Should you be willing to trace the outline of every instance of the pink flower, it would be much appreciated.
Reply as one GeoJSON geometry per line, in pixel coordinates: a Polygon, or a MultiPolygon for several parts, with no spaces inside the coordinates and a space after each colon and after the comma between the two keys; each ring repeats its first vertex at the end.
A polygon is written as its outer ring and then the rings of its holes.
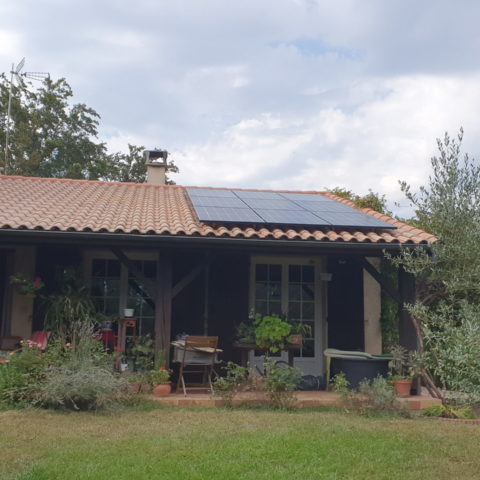
{"type": "Polygon", "coordinates": [[[71,343],[66,343],[65,346],[67,347],[71,347],[71,343]]]}
{"type": "Polygon", "coordinates": [[[33,282],[33,286],[36,287],[37,287],[41,284],[42,280],[40,277],[36,277],[34,281],[33,282]]]}

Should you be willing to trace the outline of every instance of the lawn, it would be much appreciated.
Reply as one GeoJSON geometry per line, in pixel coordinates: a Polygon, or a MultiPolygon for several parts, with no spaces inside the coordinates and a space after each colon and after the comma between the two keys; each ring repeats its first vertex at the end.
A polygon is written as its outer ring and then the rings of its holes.
{"type": "Polygon", "coordinates": [[[480,468],[480,428],[476,425],[454,424],[432,419],[405,420],[401,419],[372,419],[328,411],[279,412],[264,410],[185,409],[164,407],[146,411],[123,411],[112,414],[62,413],[47,411],[0,411],[0,478],[28,480],[129,479],[206,479],[210,480],[277,479],[356,479],[478,479],[480,468]]]}

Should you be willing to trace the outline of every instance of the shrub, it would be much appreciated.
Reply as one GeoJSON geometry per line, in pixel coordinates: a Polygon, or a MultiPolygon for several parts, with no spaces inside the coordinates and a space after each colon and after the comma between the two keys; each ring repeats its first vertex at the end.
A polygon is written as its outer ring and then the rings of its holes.
{"type": "Polygon", "coordinates": [[[226,375],[222,377],[217,377],[214,382],[214,391],[221,396],[224,406],[231,407],[232,405],[234,395],[244,386],[248,378],[248,369],[229,361],[223,369],[226,373],[226,375]]]}
{"type": "Polygon", "coordinates": [[[469,407],[459,407],[448,405],[434,405],[424,410],[424,415],[430,417],[456,418],[457,419],[475,419],[476,417],[474,411],[469,407]]]}
{"type": "Polygon", "coordinates": [[[408,411],[397,399],[392,385],[383,377],[378,376],[371,381],[365,380],[359,383],[359,392],[363,397],[362,413],[367,414],[371,412],[379,413],[384,412],[399,412],[408,415],[408,411]]]}
{"type": "Polygon", "coordinates": [[[54,366],[46,368],[44,381],[38,387],[34,396],[34,403],[41,406],[52,408],[61,408],[77,410],[96,410],[109,407],[122,401],[124,395],[122,391],[126,382],[110,370],[92,364],[78,369],[70,369],[65,366],[54,366]]]}
{"type": "Polygon", "coordinates": [[[292,409],[295,405],[294,391],[301,378],[301,372],[297,369],[281,363],[269,359],[265,361],[266,380],[265,385],[266,391],[272,406],[283,409],[292,409]]]}

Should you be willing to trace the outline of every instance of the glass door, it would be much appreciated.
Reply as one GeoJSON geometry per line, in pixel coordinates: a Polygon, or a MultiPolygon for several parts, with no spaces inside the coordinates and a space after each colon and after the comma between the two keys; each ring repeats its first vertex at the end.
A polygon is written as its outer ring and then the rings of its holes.
{"type": "MultiPolygon", "coordinates": [[[[321,261],[306,260],[302,261],[298,259],[289,261],[285,260],[276,262],[271,262],[260,259],[254,261],[252,265],[252,273],[251,304],[255,314],[268,315],[278,314],[286,317],[289,321],[302,324],[308,327],[303,335],[303,341],[300,349],[294,352],[294,365],[305,374],[320,375],[322,370],[322,292],[319,272],[321,261]]],[[[263,355],[252,355],[251,362],[260,369],[263,362],[263,355]]],[[[282,352],[277,358],[287,361],[287,352],[282,352]]]]}

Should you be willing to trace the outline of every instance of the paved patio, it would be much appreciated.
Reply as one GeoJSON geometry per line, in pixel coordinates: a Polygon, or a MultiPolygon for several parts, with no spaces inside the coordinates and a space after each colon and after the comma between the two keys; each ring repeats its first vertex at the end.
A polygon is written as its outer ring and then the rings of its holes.
{"type": "MultiPolygon", "coordinates": [[[[156,397],[152,396],[151,398],[166,405],[187,407],[190,406],[200,406],[217,407],[222,406],[222,401],[221,397],[205,393],[191,393],[186,396],[182,394],[173,393],[165,397],[156,397]]],[[[341,395],[333,392],[323,391],[300,391],[295,393],[297,404],[300,408],[309,407],[341,405],[342,403],[341,395]]],[[[410,410],[422,410],[431,406],[441,404],[440,400],[431,397],[419,395],[399,398],[400,402],[405,402],[410,410]]],[[[262,392],[243,392],[234,396],[233,405],[248,405],[265,404],[267,401],[266,394],[262,392]]]]}

